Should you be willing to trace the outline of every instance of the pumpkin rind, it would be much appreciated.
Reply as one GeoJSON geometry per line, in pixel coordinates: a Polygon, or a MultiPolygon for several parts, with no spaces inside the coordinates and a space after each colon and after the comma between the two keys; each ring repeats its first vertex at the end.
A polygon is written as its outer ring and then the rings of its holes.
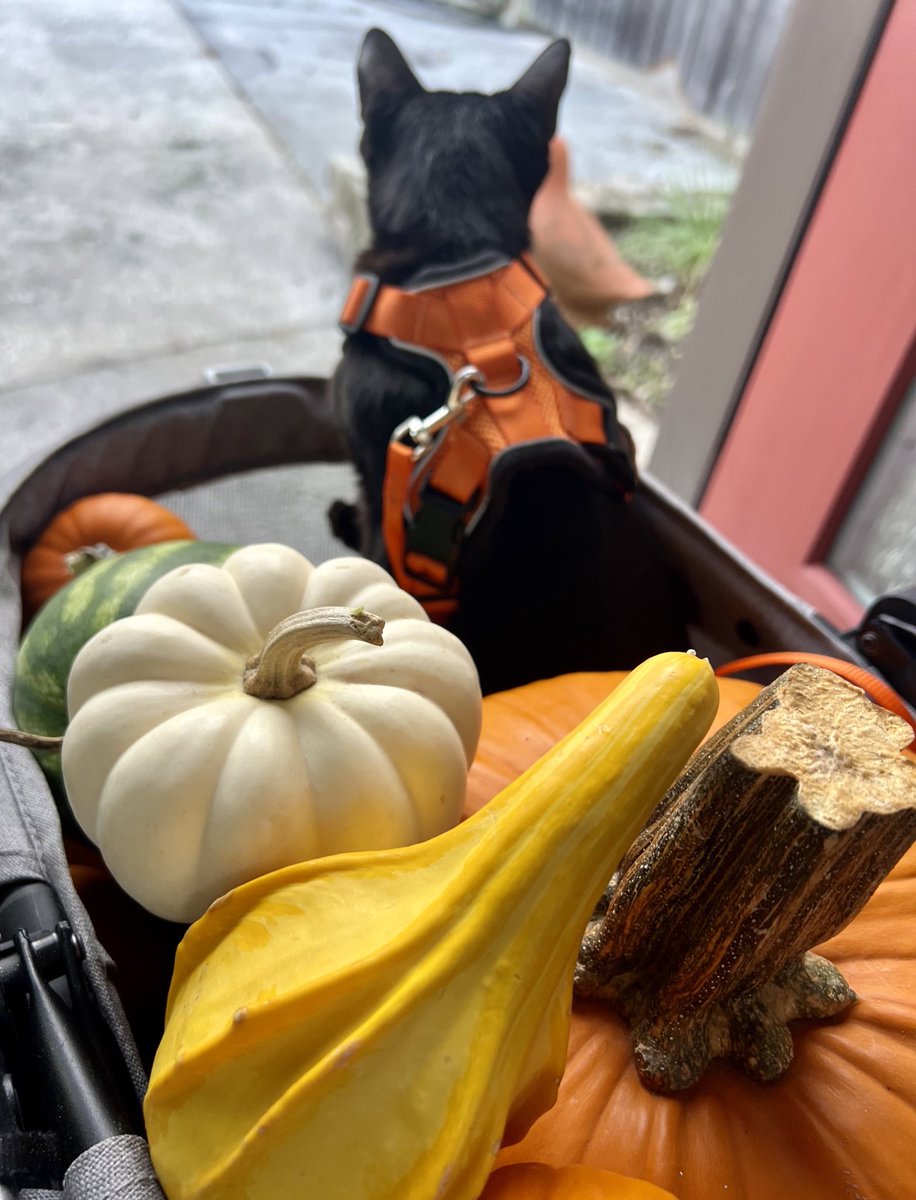
{"type": "MultiPolygon", "coordinates": [[[[726,1067],[718,1067],[681,1097],[651,1095],[638,1080],[625,1024],[600,1002],[574,1001],[567,1064],[556,1105],[536,1122],[523,1141],[500,1152],[497,1164],[537,1160],[557,1166],[582,1163],[648,1179],[687,1200],[724,1196],[737,1200],[832,1200],[853,1195],[868,1200],[897,1200],[911,1191],[916,1125],[916,847],[902,858],[862,911],[844,930],[814,950],[834,963],[862,999],[834,1023],[799,1026],[795,1033],[795,1058],[785,1079],[763,1086],[726,1067]]],[[[487,696],[479,755],[487,771],[471,777],[468,805],[510,779],[518,761],[545,736],[553,689],[567,711],[576,693],[561,679],[540,684],[531,720],[526,726],[521,688],[493,699],[502,714],[512,712],[511,732],[489,713],[487,696]],[[500,780],[498,757],[514,760],[500,780]]],[[[719,680],[723,694],[730,680],[719,680]]]]}
{"type": "Polygon", "coordinates": [[[671,1193],[645,1181],[596,1168],[577,1165],[556,1168],[540,1163],[521,1163],[501,1167],[492,1173],[479,1200],[677,1200],[671,1193]]]}
{"type": "Polygon", "coordinates": [[[158,580],[142,597],[134,614],[103,629],[83,647],[73,664],[67,693],[71,717],[62,751],[64,776],[71,809],[122,888],[156,915],[177,921],[193,921],[220,894],[249,879],[294,862],[351,850],[388,848],[430,838],[458,821],[479,729],[480,693],[474,662],[457,638],[429,622],[423,610],[382,568],[363,559],[337,559],[317,567],[288,547],[264,544],[237,551],[220,566],[189,563],[158,580]],[[287,698],[261,698],[246,689],[246,668],[272,630],[303,609],[334,614],[371,606],[386,622],[383,645],[324,639],[307,652],[315,667],[315,683],[287,698]]]}

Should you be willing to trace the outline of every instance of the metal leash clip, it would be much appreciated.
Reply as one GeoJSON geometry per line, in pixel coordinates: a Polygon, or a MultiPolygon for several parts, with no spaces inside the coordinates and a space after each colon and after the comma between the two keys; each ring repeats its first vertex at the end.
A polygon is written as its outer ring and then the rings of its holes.
{"type": "Polygon", "coordinates": [[[391,437],[391,442],[411,445],[414,459],[419,459],[429,450],[436,435],[453,422],[462,418],[470,401],[477,397],[478,392],[474,385],[483,383],[484,377],[476,367],[470,364],[460,368],[454,375],[446,404],[424,418],[412,416],[397,426],[391,437]]]}

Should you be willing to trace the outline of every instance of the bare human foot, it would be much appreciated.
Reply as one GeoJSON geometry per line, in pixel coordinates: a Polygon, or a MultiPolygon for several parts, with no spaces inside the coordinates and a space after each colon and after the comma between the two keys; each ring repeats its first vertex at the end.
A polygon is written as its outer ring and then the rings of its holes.
{"type": "Polygon", "coordinates": [[[613,305],[643,299],[655,293],[654,286],[622,259],[613,242],[596,217],[577,200],[570,189],[568,147],[558,135],[551,140],[549,171],[532,204],[529,219],[534,259],[551,284],[555,300],[568,318],[577,324],[601,319],[613,305]]]}

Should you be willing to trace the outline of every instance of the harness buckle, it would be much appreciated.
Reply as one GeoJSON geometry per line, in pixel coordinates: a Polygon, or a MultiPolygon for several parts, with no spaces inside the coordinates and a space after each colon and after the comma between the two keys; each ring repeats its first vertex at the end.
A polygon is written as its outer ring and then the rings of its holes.
{"type": "Polygon", "coordinates": [[[476,384],[484,378],[477,368],[469,364],[460,368],[454,375],[446,404],[425,417],[411,416],[396,427],[391,436],[390,442],[403,444],[411,447],[414,461],[420,460],[430,449],[437,434],[454,422],[463,419],[468,404],[479,395],[476,384]]]}

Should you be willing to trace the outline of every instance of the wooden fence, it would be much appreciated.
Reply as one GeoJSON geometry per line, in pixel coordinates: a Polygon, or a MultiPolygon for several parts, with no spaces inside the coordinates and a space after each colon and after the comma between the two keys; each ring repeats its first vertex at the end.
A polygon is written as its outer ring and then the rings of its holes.
{"type": "Polygon", "coordinates": [[[676,62],[682,88],[690,104],[703,114],[742,132],[751,128],[769,67],[794,0],[524,0],[511,3],[507,6],[516,19],[521,18],[637,67],[650,68],[671,61],[676,62]]]}

